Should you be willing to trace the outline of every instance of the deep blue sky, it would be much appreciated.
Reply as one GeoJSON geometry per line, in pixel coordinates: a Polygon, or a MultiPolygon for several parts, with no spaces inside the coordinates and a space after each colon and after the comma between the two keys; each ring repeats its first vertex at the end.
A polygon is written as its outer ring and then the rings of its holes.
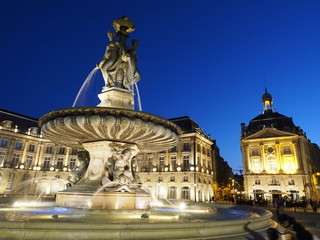
{"type": "Polygon", "coordinates": [[[35,117],[39,117],[50,111],[71,106],[80,87],[88,74],[102,58],[108,41],[106,32],[112,29],[111,25],[113,20],[124,15],[130,17],[137,27],[131,38],[139,39],[138,58],[138,65],[142,78],[139,85],[144,111],[168,118],[188,115],[216,140],[222,155],[235,170],[242,165],[239,143],[241,122],[247,123],[262,111],[261,97],[264,92],[264,72],[269,92],[274,96],[274,108],[282,114],[293,117],[294,122],[307,132],[307,136],[315,143],[320,143],[319,109],[320,69],[320,1],[248,0],[208,0],[193,1],[183,0],[133,1],[62,0],[30,1],[2,0],[0,6],[0,74],[1,83],[0,107],[9,110],[35,117]]]}

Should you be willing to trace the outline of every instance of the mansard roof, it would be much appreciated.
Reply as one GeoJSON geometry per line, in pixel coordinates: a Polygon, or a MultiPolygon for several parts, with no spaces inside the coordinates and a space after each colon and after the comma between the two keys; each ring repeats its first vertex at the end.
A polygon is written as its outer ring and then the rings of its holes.
{"type": "Polygon", "coordinates": [[[24,115],[6,110],[2,109],[0,109],[0,123],[7,120],[12,121],[12,124],[13,128],[16,124],[17,125],[20,131],[24,132],[28,130],[29,128],[34,127],[38,127],[38,119],[24,115]]]}
{"type": "Polygon", "coordinates": [[[182,116],[184,117],[180,117],[168,119],[168,120],[177,125],[181,128],[184,133],[187,133],[196,132],[200,130],[201,132],[199,125],[193,120],[189,117],[187,116],[182,116]]]}
{"type": "Polygon", "coordinates": [[[248,126],[243,129],[242,130],[242,138],[247,137],[262,130],[266,128],[271,128],[279,130],[284,132],[293,133],[299,135],[303,135],[303,133],[302,129],[294,124],[292,118],[281,114],[277,112],[273,112],[272,110],[266,110],[261,114],[251,120],[250,121],[248,126]]]}

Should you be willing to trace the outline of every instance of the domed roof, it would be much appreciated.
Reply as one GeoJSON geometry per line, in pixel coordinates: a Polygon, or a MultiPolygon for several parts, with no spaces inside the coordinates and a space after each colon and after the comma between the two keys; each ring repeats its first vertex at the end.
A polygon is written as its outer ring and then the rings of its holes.
{"type": "Polygon", "coordinates": [[[262,100],[263,102],[267,101],[267,100],[271,102],[273,99],[271,95],[271,94],[266,91],[262,96],[262,100]]]}

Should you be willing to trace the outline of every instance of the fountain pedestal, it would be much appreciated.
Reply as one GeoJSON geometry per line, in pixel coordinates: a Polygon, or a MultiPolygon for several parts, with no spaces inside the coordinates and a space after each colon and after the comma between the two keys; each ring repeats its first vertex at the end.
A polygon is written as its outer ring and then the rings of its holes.
{"type": "Polygon", "coordinates": [[[99,100],[100,98],[101,103],[96,106],[100,107],[111,107],[125,109],[133,109],[134,105],[134,102],[132,94],[129,90],[113,87],[104,87],[102,91],[102,93],[98,94],[99,100]]]}

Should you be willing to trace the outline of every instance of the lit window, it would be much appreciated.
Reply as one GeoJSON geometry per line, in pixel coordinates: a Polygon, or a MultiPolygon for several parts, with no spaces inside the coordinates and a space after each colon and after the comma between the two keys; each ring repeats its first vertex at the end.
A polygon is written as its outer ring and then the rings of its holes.
{"type": "Polygon", "coordinates": [[[175,200],[177,197],[177,187],[173,186],[171,186],[170,188],[169,186],[168,193],[168,199],[173,200],[175,200]]]}
{"type": "Polygon", "coordinates": [[[71,170],[75,169],[76,163],[76,159],[72,158],[71,160],[70,158],[70,169],[73,169],[71,170]]]}
{"type": "Polygon", "coordinates": [[[13,167],[17,167],[18,164],[20,159],[20,155],[18,154],[13,154],[12,161],[12,165],[13,167]]]}
{"type": "Polygon", "coordinates": [[[252,168],[253,166],[253,171],[257,173],[261,172],[262,171],[261,166],[261,160],[259,159],[253,159],[252,162],[253,160],[253,164],[252,168]]]}
{"type": "Polygon", "coordinates": [[[32,165],[33,160],[33,156],[29,155],[26,156],[25,164],[25,168],[27,169],[31,167],[32,165]]]}
{"type": "Polygon", "coordinates": [[[50,157],[45,157],[44,159],[43,166],[43,170],[49,170],[50,169],[50,165],[51,159],[50,157]]]}
{"type": "Polygon", "coordinates": [[[276,158],[272,155],[269,155],[267,159],[268,164],[268,168],[269,172],[276,172],[278,170],[276,158]]]}
{"type": "Polygon", "coordinates": [[[171,171],[176,171],[177,166],[176,165],[176,156],[171,156],[171,171]]]}
{"type": "Polygon", "coordinates": [[[164,161],[164,157],[159,157],[159,163],[160,171],[164,171],[165,165],[164,161]]]}
{"type": "Polygon", "coordinates": [[[183,156],[183,170],[187,171],[188,169],[189,171],[189,156],[183,156]]]}
{"type": "Polygon", "coordinates": [[[64,158],[58,158],[57,161],[56,168],[60,170],[64,169],[63,168],[63,164],[64,158]]]}
{"type": "Polygon", "coordinates": [[[292,159],[285,159],[284,162],[284,171],[287,173],[294,173],[296,169],[294,162],[294,160],[292,159]]]}
{"type": "Polygon", "coordinates": [[[189,200],[190,198],[190,188],[188,187],[182,187],[181,198],[183,200],[189,200]]]}

